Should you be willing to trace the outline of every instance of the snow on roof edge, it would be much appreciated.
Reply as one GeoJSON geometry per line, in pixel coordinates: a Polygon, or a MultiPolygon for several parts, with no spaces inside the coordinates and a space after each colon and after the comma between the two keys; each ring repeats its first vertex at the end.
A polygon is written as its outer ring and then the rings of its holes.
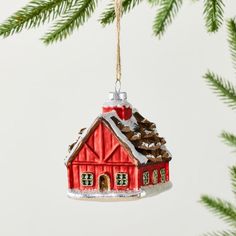
{"type": "MultiPolygon", "coordinates": [[[[122,121],[119,117],[115,111],[110,111],[112,112],[106,112],[108,113],[101,114],[101,118],[102,116],[111,126],[113,130],[120,139],[127,144],[131,151],[134,157],[142,164],[143,164],[147,163],[148,159],[142,154],[137,151],[134,146],[128,139],[120,130],[116,125],[112,119],[110,118],[112,117],[116,117],[121,123],[122,121]]],[[[131,119],[133,117],[132,115],[131,119]]]]}
{"type": "Polygon", "coordinates": [[[128,108],[128,107],[132,108],[132,105],[128,102],[126,101],[128,100],[123,100],[117,99],[119,100],[109,100],[104,102],[103,107],[120,107],[124,106],[128,108]]]}
{"type": "Polygon", "coordinates": [[[69,160],[70,160],[70,159],[75,153],[80,146],[82,140],[83,140],[93,127],[97,121],[99,117],[97,118],[96,118],[92,125],[91,124],[90,128],[86,128],[82,134],[80,135],[82,136],[79,136],[77,141],[73,147],[70,151],[68,155],[66,157],[64,161],[64,164],[67,165],[69,160]]]}
{"type": "MultiPolygon", "coordinates": [[[[67,165],[72,156],[73,156],[80,146],[81,145],[81,141],[85,138],[99,118],[103,118],[104,119],[109,123],[113,130],[120,140],[127,144],[133,155],[141,164],[146,164],[148,160],[147,157],[137,151],[134,146],[123,133],[119,129],[111,118],[112,117],[116,117],[120,122],[124,123],[128,122],[126,121],[121,120],[115,111],[111,111],[109,112],[103,113],[98,116],[94,122],[90,127],[91,128],[86,129],[83,133],[78,139],[76,143],[69,153],[66,157],[64,162],[66,166],[67,165]]],[[[133,116],[131,117],[133,121],[136,120],[133,116]]]]}

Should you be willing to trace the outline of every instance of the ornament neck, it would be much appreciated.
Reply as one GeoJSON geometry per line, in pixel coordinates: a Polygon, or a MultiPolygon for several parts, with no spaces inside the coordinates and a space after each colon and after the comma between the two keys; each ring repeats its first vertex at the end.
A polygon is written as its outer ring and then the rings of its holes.
{"type": "Polygon", "coordinates": [[[128,103],[127,98],[127,93],[125,92],[119,92],[115,91],[117,92],[110,92],[109,94],[109,98],[103,105],[103,113],[114,111],[116,112],[120,119],[125,120],[127,120],[131,118],[132,114],[132,107],[130,103],[128,103]]]}

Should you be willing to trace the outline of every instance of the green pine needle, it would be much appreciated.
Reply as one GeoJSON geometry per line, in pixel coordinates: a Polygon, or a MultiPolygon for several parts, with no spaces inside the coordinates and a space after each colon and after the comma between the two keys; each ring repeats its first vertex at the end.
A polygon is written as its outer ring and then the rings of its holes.
{"type": "Polygon", "coordinates": [[[160,4],[162,0],[147,0],[150,5],[151,3],[151,6],[156,6],[160,4]]]}
{"type": "Polygon", "coordinates": [[[155,18],[153,26],[153,30],[155,35],[158,36],[162,36],[166,29],[169,24],[172,23],[173,18],[175,17],[180,8],[182,4],[182,0],[162,0],[160,4],[160,7],[155,18]]]}
{"type": "MultiPolygon", "coordinates": [[[[101,15],[99,20],[102,25],[104,25],[104,26],[113,22],[115,18],[115,14],[114,1],[112,1],[108,6],[104,12],[101,15]]],[[[132,9],[139,4],[142,0],[123,0],[122,3],[122,14],[125,13],[129,12],[132,9]]]]}
{"type": "Polygon", "coordinates": [[[218,198],[213,198],[206,195],[203,195],[201,198],[201,203],[202,203],[220,218],[224,220],[232,226],[236,227],[236,208],[229,202],[222,200],[218,198]]]}
{"type": "Polygon", "coordinates": [[[232,147],[236,148],[236,136],[234,134],[224,131],[221,133],[221,137],[226,144],[232,147]]]}
{"type": "Polygon", "coordinates": [[[231,181],[233,192],[235,195],[236,197],[236,166],[232,166],[230,169],[231,179],[231,181]]]}
{"type": "MultiPolygon", "coordinates": [[[[206,195],[201,197],[201,202],[212,211],[212,212],[225,221],[230,224],[231,227],[233,227],[234,231],[228,231],[216,232],[205,234],[205,236],[236,236],[236,206],[235,206],[229,202],[222,200],[218,198],[213,198],[206,195]]],[[[216,93],[232,108],[236,108],[236,88],[228,81],[223,80],[222,78],[217,75],[213,73],[208,71],[204,76],[204,77],[216,93]]],[[[230,46],[231,53],[233,58],[234,64],[236,63],[236,25],[235,20],[232,19],[228,21],[228,27],[229,37],[228,39],[230,46]]],[[[231,133],[223,131],[221,134],[221,137],[226,144],[233,147],[236,147],[236,136],[231,133]]],[[[236,165],[230,168],[232,188],[234,194],[236,197],[236,165]]],[[[213,31],[218,29],[217,23],[217,19],[214,18],[216,13],[212,14],[209,19],[208,25],[209,29],[213,31]]],[[[216,4],[216,1],[208,1],[215,4],[216,4]]],[[[206,12],[209,13],[209,9],[207,10],[205,9],[206,12]]],[[[223,13],[217,13],[223,16],[223,13]]],[[[218,21],[223,19],[219,17],[218,21]]]]}
{"type": "Polygon", "coordinates": [[[235,19],[231,19],[227,21],[228,35],[228,40],[230,47],[230,49],[231,53],[234,66],[234,67],[236,71],[236,21],[235,19]]]}
{"type": "Polygon", "coordinates": [[[204,12],[205,24],[208,31],[209,32],[214,32],[218,31],[219,27],[222,25],[224,12],[224,5],[223,0],[205,0],[204,9],[203,14],[204,12]]]}
{"type": "Polygon", "coordinates": [[[236,88],[228,81],[223,80],[222,78],[215,74],[211,72],[207,72],[204,76],[208,83],[213,89],[220,98],[232,108],[235,109],[236,107],[236,88]]]}
{"type": "Polygon", "coordinates": [[[37,27],[42,24],[49,21],[54,19],[62,14],[71,7],[72,4],[78,0],[33,0],[27,5],[7,19],[1,26],[0,24],[0,35],[4,37],[6,37],[12,35],[12,34],[20,32],[25,28],[27,29],[37,27]]]}
{"type": "MultiPolygon", "coordinates": [[[[38,26],[55,19],[61,17],[53,27],[51,32],[47,33],[43,38],[43,41],[47,44],[62,40],[71,34],[75,28],[79,27],[90,17],[94,10],[96,4],[93,5],[92,0],[88,7],[81,7],[81,5],[87,6],[88,2],[87,0],[31,0],[27,5],[8,18],[0,27],[0,36],[7,37],[15,33],[21,32],[24,29],[36,28],[38,26]]],[[[147,0],[153,6],[160,5],[154,21],[153,26],[154,35],[161,37],[166,30],[167,26],[171,23],[182,5],[183,0],[147,0]]],[[[223,0],[204,0],[205,2],[204,13],[207,27],[209,32],[214,32],[219,28],[223,21],[224,5],[223,0]]],[[[102,25],[106,25],[112,23],[115,18],[114,2],[112,1],[107,8],[102,14],[99,20],[102,25]]],[[[122,5],[123,13],[127,13],[141,2],[143,0],[123,0],[122,5]]],[[[236,62],[235,46],[231,46],[232,54],[236,62]]],[[[230,35],[230,42],[233,42],[234,36],[230,35]]],[[[232,27],[232,21],[230,25],[230,22],[228,27],[232,27]]]]}
{"type": "Polygon", "coordinates": [[[95,10],[97,1],[95,0],[79,0],[76,5],[72,6],[61,18],[58,22],[56,22],[51,31],[46,34],[42,39],[45,44],[49,44],[54,42],[63,40],[64,39],[68,36],[77,28],[84,24],[94,11],[95,10]]]}
{"type": "Polygon", "coordinates": [[[202,236],[235,236],[236,234],[236,232],[230,231],[217,231],[219,232],[214,232],[205,234],[202,236]]]}

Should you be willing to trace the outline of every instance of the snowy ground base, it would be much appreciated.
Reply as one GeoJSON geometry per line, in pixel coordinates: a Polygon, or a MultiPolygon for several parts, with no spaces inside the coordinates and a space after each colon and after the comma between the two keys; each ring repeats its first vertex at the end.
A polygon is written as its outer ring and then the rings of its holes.
{"type": "Polygon", "coordinates": [[[67,195],[71,198],[79,200],[83,200],[102,201],[118,201],[137,200],[143,198],[155,196],[171,188],[172,187],[172,183],[170,181],[165,183],[149,186],[141,187],[141,189],[134,191],[110,191],[106,192],[92,191],[82,191],[69,189],[67,195]]]}

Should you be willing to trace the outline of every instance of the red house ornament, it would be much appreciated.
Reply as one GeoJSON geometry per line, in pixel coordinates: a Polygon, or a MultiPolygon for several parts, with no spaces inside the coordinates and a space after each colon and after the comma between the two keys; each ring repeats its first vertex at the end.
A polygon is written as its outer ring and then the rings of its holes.
{"type": "Polygon", "coordinates": [[[99,115],[90,128],[80,130],[78,138],[76,142],[69,146],[69,153],[65,160],[68,173],[68,197],[76,199],[113,200],[136,199],[153,195],[169,189],[172,185],[169,179],[169,162],[172,157],[165,144],[166,142],[164,138],[160,137],[156,130],[156,125],[145,118],[127,102],[127,96],[125,92],[113,92],[109,96],[109,100],[103,106],[103,113],[99,115]]]}

